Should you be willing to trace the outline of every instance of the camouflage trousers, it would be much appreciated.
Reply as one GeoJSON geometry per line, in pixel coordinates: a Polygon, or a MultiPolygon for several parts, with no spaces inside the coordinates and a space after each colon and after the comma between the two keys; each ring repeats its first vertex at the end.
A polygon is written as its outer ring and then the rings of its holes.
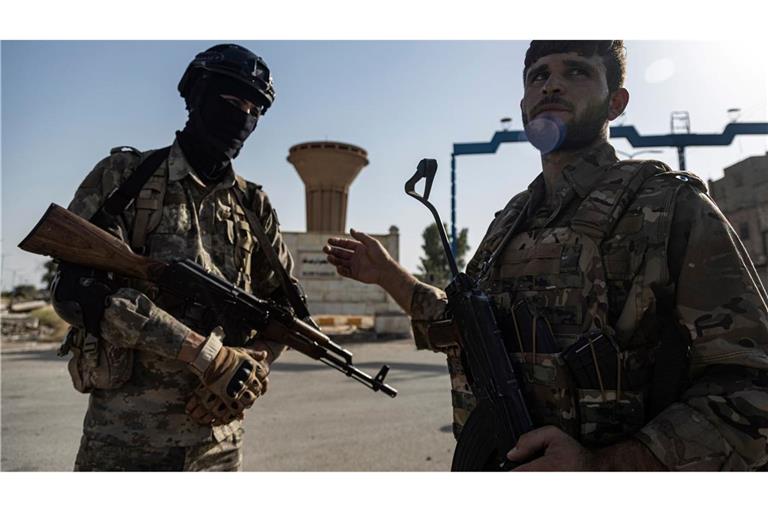
{"type": "Polygon", "coordinates": [[[104,442],[83,435],[73,471],[240,471],[242,462],[242,430],[218,442],[214,441],[187,447],[161,447],[117,445],[104,442]]]}

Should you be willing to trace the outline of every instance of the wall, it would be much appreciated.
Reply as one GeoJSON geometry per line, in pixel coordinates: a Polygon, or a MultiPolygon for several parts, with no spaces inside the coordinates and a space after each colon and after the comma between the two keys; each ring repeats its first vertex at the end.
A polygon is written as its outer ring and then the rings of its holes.
{"type": "MultiPolygon", "coordinates": [[[[345,234],[314,232],[309,233],[285,231],[283,237],[294,259],[295,265],[294,274],[300,281],[307,295],[309,311],[314,315],[334,314],[341,315],[372,315],[383,312],[395,312],[400,310],[396,303],[378,286],[364,284],[339,276],[332,265],[326,261],[322,248],[330,237],[350,236],[345,234]]],[[[395,259],[399,260],[399,230],[393,226],[388,234],[369,234],[378,239],[395,259]]]]}
{"type": "Polygon", "coordinates": [[[710,194],[723,212],[744,244],[764,284],[768,284],[768,154],[761,156],[753,156],[724,169],[724,177],[716,181],[709,181],[710,194]]]}

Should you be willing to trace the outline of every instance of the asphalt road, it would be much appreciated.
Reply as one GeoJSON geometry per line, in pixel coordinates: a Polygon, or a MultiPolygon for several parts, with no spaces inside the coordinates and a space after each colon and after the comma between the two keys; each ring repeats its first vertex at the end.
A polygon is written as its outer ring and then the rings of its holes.
{"type": "MultiPolygon", "coordinates": [[[[392,366],[387,382],[400,392],[394,399],[372,391],[337,372],[296,352],[287,352],[274,366],[270,379],[270,391],[247,413],[244,458],[244,470],[293,471],[445,471],[449,469],[454,443],[451,433],[450,384],[443,355],[415,350],[411,340],[349,344],[345,346],[355,354],[355,364],[372,376],[384,362],[392,366]]],[[[53,346],[20,346],[5,344],[2,353],[1,380],[2,454],[0,468],[4,471],[70,471],[77,450],[87,398],[72,389],[64,360],[56,357],[53,346]]]]}

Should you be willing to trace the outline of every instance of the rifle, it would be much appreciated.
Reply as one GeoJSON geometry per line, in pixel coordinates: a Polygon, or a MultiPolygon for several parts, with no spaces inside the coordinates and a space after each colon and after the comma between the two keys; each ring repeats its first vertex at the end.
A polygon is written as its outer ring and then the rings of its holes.
{"type": "Polygon", "coordinates": [[[385,364],[373,378],[355,367],[352,362],[353,354],[335,343],[317,328],[308,322],[296,317],[293,310],[272,301],[260,299],[213,274],[191,260],[178,260],[168,263],[155,260],[134,253],[127,244],[79,216],[55,204],[51,205],[30,233],[18,246],[24,251],[44,255],[69,263],[151,282],[163,292],[182,300],[191,307],[200,308],[213,319],[220,320],[219,325],[236,323],[259,331],[265,338],[282,343],[341,372],[372,389],[394,398],[398,391],[383,382],[390,368],[385,364]]]}
{"type": "Polygon", "coordinates": [[[492,310],[489,298],[467,274],[459,271],[438,212],[428,200],[433,180],[437,170],[437,162],[433,159],[422,159],[419,163],[415,174],[405,184],[405,192],[426,206],[434,216],[452,274],[453,279],[446,289],[448,301],[447,309],[458,329],[459,343],[467,368],[470,385],[477,402],[461,432],[453,457],[451,471],[486,471],[511,469],[512,465],[505,456],[522,434],[533,429],[533,424],[492,310]],[[415,186],[422,178],[426,179],[423,196],[415,192],[415,186]]]}

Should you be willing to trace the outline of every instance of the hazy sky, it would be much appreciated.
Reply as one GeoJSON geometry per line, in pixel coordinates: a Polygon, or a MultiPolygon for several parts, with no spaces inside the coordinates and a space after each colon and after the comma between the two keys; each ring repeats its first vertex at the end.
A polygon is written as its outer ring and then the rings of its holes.
{"type": "MultiPolygon", "coordinates": [[[[512,129],[521,129],[518,103],[522,95],[521,68],[527,41],[472,42],[468,41],[237,41],[263,57],[274,72],[278,99],[248,141],[234,168],[247,179],[262,184],[279,212],[284,231],[305,230],[304,187],[286,158],[291,145],[311,140],[333,140],[353,143],[368,150],[370,163],[351,186],[347,226],[374,233],[386,233],[391,224],[399,227],[401,262],[415,271],[421,251],[421,232],[432,219],[425,207],[403,194],[403,184],[422,157],[437,158],[440,165],[432,197],[445,221],[449,221],[449,175],[452,143],[487,141],[500,126],[499,118],[512,116],[512,129]]],[[[2,46],[2,289],[21,283],[39,284],[44,259],[21,252],[16,247],[51,202],[67,205],[80,181],[116,145],[130,145],[144,150],[168,145],[187,116],[175,86],[194,54],[220,41],[3,41],[2,46]]],[[[671,111],[689,111],[693,133],[720,133],[728,120],[728,108],[741,108],[741,121],[768,121],[765,66],[756,46],[724,42],[680,42],[628,41],[628,87],[631,97],[626,116],[620,122],[634,125],[642,135],[669,133],[671,111]]],[[[470,246],[475,249],[494,213],[540,172],[538,153],[528,144],[504,144],[497,154],[458,157],[458,226],[469,228],[470,246]]],[[[736,139],[731,147],[690,148],[687,153],[688,168],[706,179],[718,179],[723,168],[749,156],[766,154],[768,137],[748,136],[736,139]]],[[[676,151],[666,148],[655,157],[677,167],[676,151]]],[[[613,141],[618,151],[633,151],[624,140],[613,141]]]]}

